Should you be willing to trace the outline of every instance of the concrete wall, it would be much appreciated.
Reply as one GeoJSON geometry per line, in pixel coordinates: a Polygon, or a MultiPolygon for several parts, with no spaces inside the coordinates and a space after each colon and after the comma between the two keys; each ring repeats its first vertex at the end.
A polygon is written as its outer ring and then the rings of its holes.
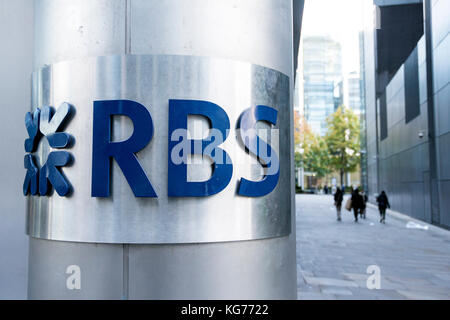
{"type": "Polygon", "coordinates": [[[0,120],[0,149],[2,153],[0,160],[0,165],[2,172],[0,182],[0,274],[0,299],[26,299],[27,285],[28,240],[25,234],[25,199],[22,194],[22,185],[25,171],[23,160],[25,154],[24,147],[24,140],[27,135],[24,123],[25,112],[29,109],[31,88],[30,83],[32,68],[33,40],[33,0],[0,0],[0,37],[1,41],[0,58],[0,109],[2,113],[0,120]]]}

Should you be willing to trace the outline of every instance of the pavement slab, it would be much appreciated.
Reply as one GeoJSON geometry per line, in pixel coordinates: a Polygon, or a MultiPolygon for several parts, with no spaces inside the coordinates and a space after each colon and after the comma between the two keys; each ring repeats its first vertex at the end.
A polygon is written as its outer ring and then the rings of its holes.
{"type": "Polygon", "coordinates": [[[379,213],[373,205],[367,208],[366,219],[360,219],[358,223],[354,222],[353,214],[343,209],[341,222],[337,222],[332,195],[296,195],[296,210],[298,281],[298,299],[363,299],[367,300],[392,299],[450,299],[450,231],[415,220],[397,212],[388,212],[385,224],[379,223],[379,213]],[[406,228],[410,221],[429,227],[428,230],[406,228]],[[374,269],[379,272],[379,290],[376,285],[374,269]],[[369,289],[367,283],[377,287],[369,289]]]}

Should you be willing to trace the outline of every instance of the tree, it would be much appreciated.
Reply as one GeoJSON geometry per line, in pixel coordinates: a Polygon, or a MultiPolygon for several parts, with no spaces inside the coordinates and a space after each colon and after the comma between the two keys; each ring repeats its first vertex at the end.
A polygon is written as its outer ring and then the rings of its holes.
{"type": "Polygon", "coordinates": [[[325,139],[327,145],[330,158],[330,167],[340,173],[341,185],[343,182],[344,174],[348,172],[354,172],[360,162],[360,125],[358,116],[350,109],[342,106],[327,119],[327,132],[325,139]]]}
{"type": "Polygon", "coordinates": [[[304,162],[306,170],[313,172],[315,172],[318,177],[324,177],[332,172],[330,165],[330,158],[327,145],[325,139],[319,136],[314,135],[313,140],[309,148],[308,152],[305,153],[304,158],[304,162]]]}
{"type": "Polygon", "coordinates": [[[294,117],[295,125],[295,143],[296,145],[295,162],[296,167],[302,167],[306,170],[316,173],[318,177],[323,177],[331,172],[329,165],[329,159],[327,147],[325,140],[321,137],[313,133],[304,116],[295,113],[294,117]]]}
{"type": "Polygon", "coordinates": [[[294,144],[296,149],[297,149],[301,142],[301,139],[303,128],[304,117],[300,115],[298,111],[294,111],[294,144]]]}

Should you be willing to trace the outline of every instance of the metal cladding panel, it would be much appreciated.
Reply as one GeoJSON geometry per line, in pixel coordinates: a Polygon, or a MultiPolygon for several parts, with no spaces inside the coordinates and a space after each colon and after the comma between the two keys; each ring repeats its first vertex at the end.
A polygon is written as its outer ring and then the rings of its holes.
{"type": "Polygon", "coordinates": [[[441,179],[450,181],[450,165],[449,167],[450,159],[450,132],[440,136],[438,140],[439,142],[439,151],[441,158],[440,166],[441,179]]]}
{"type": "MultiPolygon", "coordinates": [[[[440,187],[441,191],[444,196],[440,197],[440,204],[441,208],[449,208],[450,202],[450,197],[444,195],[450,194],[450,181],[448,180],[442,180],[440,183],[440,187]]],[[[440,220],[441,225],[448,227],[446,228],[450,227],[450,214],[448,214],[448,211],[441,213],[441,222],[440,220]]]]}
{"type": "Polygon", "coordinates": [[[415,3],[420,3],[423,1],[421,0],[373,0],[374,4],[378,6],[386,6],[399,5],[403,5],[415,3]]]}
{"type": "Polygon", "coordinates": [[[290,271],[292,261],[295,257],[286,238],[275,238],[256,241],[218,243],[197,245],[193,244],[177,245],[130,245],[129,257],[129,299],[136,299],[248,299],[252,300],[267,299],[294,299],[297,286],[295,279],[290,271]]]}
{"type": "Polygon", "coordinates": [[[30,245],[28,299],[123,299],[123,280],[122,245],[101,245],[86,243],[81,246],[77,243],[53,241],[31,238],[30,245]],[[79,290],[68,289],[68,285],[71,281],[69,276],[73,273],[71,266],[77,266],[80,277],[79,290]]]}
{"type": "Polygon", "coordinates": [[[293,62],[292,1],[280,0],[192,0],[188,1],[172,0],[159,1],[151,0],[132,0],[130,4],[129,23],[130,36],[129,43],[129,54],[177,54],[226,58],[244,61],[274,69],[288,75],[292,74],[293,62]]]}
{"type": "Polygon", "coordinates": [[[418,51],[417,46],[413,51],[409,58],[405,61],[404,68],[404,77],[405,81],[404,85],[405,101],[405,120],[407,124],[416,117],[420,115],[420,93],[419,80],[418,57],[418,51]]]}
{"type": "MultiPolygon", "coordinates": [[[[57,63],[35,73],[34,108],[48,104],[56,107],[65,102],[71,103],[76,111],[65,131],[75,137],[75,145],[68,150],[74,157],[73,165],[62,169],[73,187],[73,193],[66,197],[61,197],[55,192],[49,196],[30,196],[28,203],[29,211],[28,232],[33,237],[56,240],[107,243],[193,243],[247,240],[286,236],[291,233],[290,134],[290,87],[289,78],[278,71],[247,63],[230,60],[188,56],[152,55],[117,55],[57,63]],[[210,101],[222,107],[228,115],[231,125],[231,132],[221,148],[229,154],[233,163],[233,175],[229,184],[222,192],[208,197],[180,198],[168,197],[168,99],[185,99],[210,101]],[[136,198],[115,160],[112,169],[112,192],[109,198],[91,198],[93,119],[93,101],[115,99],[133,100],[145,106],[151,114],[155,130],[153,140],[136,155],[158,196],[154,198],[136,198]],[[236,189],[241,178],[253,181],[261,180],[264,174],[262,166],[247,154],[236,138],[236,124],[243,110],[263,104],[278,110],[278,119],[269,142],[279,157],[280,176],[276,188],[268,195],[261,197],[245,197],[236,194],[236,189]]],[[[133,123],[123,116],[113,118],[113,141],[127,140],[133,131],[133,123]]],[[[188,176],[191,180],[206,181],[211,168],[208,163],[188,165],[188,176]]],[[[39,167],[43,165],[52,150],[42,138],[39,147],[35,154],[39,167]]],[[[200,128],[202,137],[209,128],[199,120],[192,119],[192,128],[200,128]]],[[[260,128],[271,128],[263,123],[260,128]]]]}
{"type": "Polygon", "coordinates": [[[434,100],[436,108],[437,116],[436,123],[437,121],[437,132],[440,136],[449,132],[450,132],[450,120],[449,122],[450,116],[450,83],[447,85],[435,95],[435,100],[434,100]]]}
{"type": "Polygon", "coordinates": [[[379,113],[380,113],[379,117],[380,121],[380,140],[385,140],[388,136],[388,119],[387,110],[386,93],[383,93],[380,99],[379,113]]]}
{"type": "Polygon", "coordinates": [[[432,34],[433,32],[432,41],[432,45],[433,49],[438,47],[445,38],[448,37],[450,30],[450,21],[448,18],[448,12],[450,12],[450,2],[443,0],[434,0],[431,2],[432,8],[431,12],[432,16],[431,22],[432,24],[432,34]]]}
{"type": "Polygon", "coordinates": [[[93,57],[102,55],[119,54],[125,53],[126,17],[126,10],[125,1],[121,0],[68,0],[64,1],[46,0],[35,0],[35,47],[34,64],[36,68],[57,62],[89,56],[93,57]]]}

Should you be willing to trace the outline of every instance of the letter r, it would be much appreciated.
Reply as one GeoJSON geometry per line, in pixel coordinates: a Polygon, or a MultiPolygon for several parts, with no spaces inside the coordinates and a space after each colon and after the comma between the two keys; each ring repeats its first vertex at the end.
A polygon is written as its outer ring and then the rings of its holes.
{"type": "Polygon", "coordinates": [[[146,107],[136,102],[127,100],[111,100],[107,101],[94,101],[93,122],[93,137],[92,178],[91,197],[110,197],[110,170],[112,157],[116,160],[133,192],[136,197],[157,197],[157,196],[135,154],[147,146],[153,135],[153,124],[151,116],[146,107]],[[132,136],[127,141],[115,142],[111,141],[111,115],[123,115],[129,117],[133,123],[134,129],[132,136]]]}

